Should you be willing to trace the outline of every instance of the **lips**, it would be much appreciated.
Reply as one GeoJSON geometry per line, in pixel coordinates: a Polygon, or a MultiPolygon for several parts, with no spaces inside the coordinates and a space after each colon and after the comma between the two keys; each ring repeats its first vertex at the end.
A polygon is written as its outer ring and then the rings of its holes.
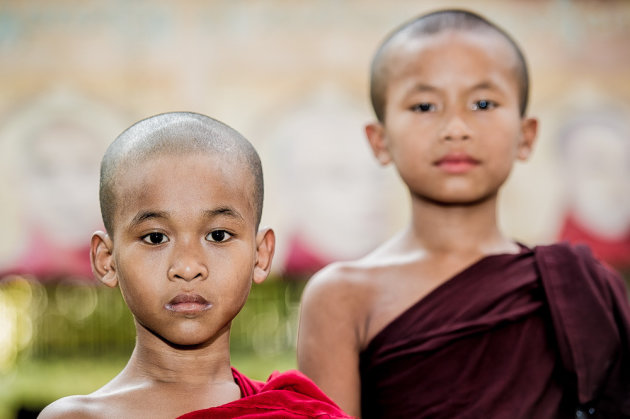
{"type": "Polygon", "coordinates": [[[480,164],[480,161],[464,153],[450,153],[437,160],[434,165],[448,173],[457,174],[466,172],[472,169],[480,164]]]}
{"type": "Polygon", "coordinates": [[[166,309],[173,312],[185,314],[194,314],[202,312],[209,309],[211,307],[211,303],[201,296],[197,294],[190,294],[184,293],[178,295],[169,301],[165,306],[166,309]]]}

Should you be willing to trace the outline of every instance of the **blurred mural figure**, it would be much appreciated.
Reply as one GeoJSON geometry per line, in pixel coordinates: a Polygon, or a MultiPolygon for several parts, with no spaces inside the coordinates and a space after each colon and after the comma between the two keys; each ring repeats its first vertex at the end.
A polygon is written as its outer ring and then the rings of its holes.
{"type": "Polygon", "coordinates": [[[617,110],[600,110],[594,111],[584,110],[562,126],[558,139],[558,147],[565,184],[565,213],[558,236],[562,240],[589,245],[597,257],[619,270],[629,279],[630,272],[630,118],[617,110]]]}
{"type": "Polygon", "coordinates": [[[11,274],[28,274],[43,280],[76,277],[91,280],[92,276],[89,259],[89,238],[94,229],[101,228],[98,203],[98,174],[100,157],[118,124],[109,119],[102,107],[91,103],[76,95],[66,92],[56,91],[49,93],[29,104],[6,123],[0,138],[0,143],[5,153],[12,151],[14,155],[7,175],[17,203],[13,222],[19,225],[10,257],[6,257],[0,269],[0,276],[11,274]]]}
{"type": "Polygon", "coordinates": [[[269,188],[279,187],[278,196],[269,200],[277,203],[281,215],[282,236],[279,240],[279,262],[277,266],[281,273],[290,276],[305,276],[313,273],[330,262],[356,257],[368,252],[387,235],[391,227],[388,221],[390,200],[386,195],[386,173],[374,164],[366,146],[363,127],[369,118],[369,113],[363,113],[351,97],[339,89],[324,86],[308,95],[299,107],[280,115],[277,126],[268,139],[271,143],[269,152],[273,160],[266,165],[276,176],[267,182],[269,188]]]}

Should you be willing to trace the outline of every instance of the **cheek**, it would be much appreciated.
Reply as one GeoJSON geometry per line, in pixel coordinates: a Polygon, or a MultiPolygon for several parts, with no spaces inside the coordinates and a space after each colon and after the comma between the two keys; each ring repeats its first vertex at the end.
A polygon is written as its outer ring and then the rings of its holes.
{"type": "Polygon", "coordinates": [[[518,157],[518,147],[516,143],[510,143],[506,142],[499,147],[495,146],[495,150],[492,157],[489,157],[493,160],[492,164],[500,170],[510,170],[514,164],[518,157]]]}
{"type": "Polygon", "coordinates": [[[497,116],[497,122],[493,124],[497,132],[497,135],[501,135],[504,138],[510,138],[514,141],[510,144],[515,147],[520,144],[523,137],[523,123],[520,117],[516,114],[508,109],[504,109],[502,113],[497,116]]]}
{"type": "Polygon", "coordinates": [[[427,141],[408,141],[406,144],[400,145],[394,148],[391,153],[392,158],[398,172],[404,179],[407,176],[414,178],[423,174],[432,169],[431,160],[431,150],[426,145],[427,141]]]}
{"type": "Polygon", "coordinates": [[[244,305],[247,299],[251,289],[252,282],[249,279],[247,280],[238,281],[236,286],[230,287],[230,293],[234,308],[236,313],[238,313],[244,305]]]}
{"type": "Polygon", "coordinates": [[[221,281],[214,281],[210,286],[212,289],[211,294],[219,313],[223,313],[220,317],[227,319],[233,319],[241,310],[245,304],[249,295],[252,283],[250,279],[245,275],[235,276],[223,278],[221,281]]]}
{"type": "Polygon", "coordinates": [[[156,261],[140,257],[134,257],[134,252],[127,252],[126,257],[122,258],[117,258],[117,273],[119,282],[119,286],[124,299],[131,308],[140,309],[147,306],[154,298],[153,294],[156,287],[156,281],[165,280],[165,274],[162,266],[156,261]]]}
{"type": "Polygon", "coordinates": [[[137,310],[143,311],[143,309],[148,307],[149,303],[152,299],[151,295],[153,287],[149,284],[140,283],[137,278],[134,278],[126,272],[118,272],[119,280],[119,287],[124,300],[127,304],[131,311],[135,314],[137,310]]]}
{"type": "Polygon", "coordinates": [[[484,131],[480,131],[479,139],[484,141],[486,149],[490,150],[494,150],[493,153],[499,156],[516,158],[523,138],[517,121],[506,120],[502,120],[501,123],[487,124],[492,126],[492,130],[488,132],[488,127],[486,126],[484,131]]]}
{"type": "Polygon", "coordinates": [[[218,290],[221,289],[221,294],[230,299],[234,298],[235,301],[246,298],[250,288],[253,276],[255,256],[255,251],[244,245],[238,249],[232,249],[228,252],[221,252],[213,255],[209,262],[210,266],[208,280],[214,283],[218,290]]]}
{"type": "Polygon", "coordinates": [[[244,289],[248,292],[253,276],[253,263],[248,259],[244,258],[240,260],[233,260],[225,259],[226,263],[222,263],[220,266],[215,265],[215,269],[211,269],[208,280],[215,282],[220,289],[233,292],[235,294],[242,294],[244,289]]]}
{"type": "Polygon", "coordinates": [[[425,124],[415,123],[411,124],[401,118],[398,124],[395,120],[392,125],[396,126],[396,130],[390,130],[386,133],[387,139],[387,148],[392,157],[397,163],[411,162],[421,159],[425,156],[432,145],[434,136],[433,132],[431,131],[432,127],[425,124]]]}

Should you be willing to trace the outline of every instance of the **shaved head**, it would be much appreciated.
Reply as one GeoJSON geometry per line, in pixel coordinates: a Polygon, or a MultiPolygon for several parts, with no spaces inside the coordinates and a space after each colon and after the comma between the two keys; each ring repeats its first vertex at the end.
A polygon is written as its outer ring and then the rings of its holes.
{"type": "Polygon", "coordinates": [[[262,213],[264,190],[262,168],[259,156],[251,143],[235,130],[221,122],[200,114],[184,112],[172,112],[153,116],[136,123],[120,134],[108,148],[101,162],[99,197],[103,222],[108,233],[113,234],[115,212],[118,205],[117,185],[126,168],[132,167],[153,157],[168,155],[199,154],[207,153],[221,156],[249,171],[251,175],[251,184],[242,186],[251,188],[252,204],[256,218],[256,226],[259,225],[262,213]]]}
{"type": "Polygon", "coordinates": [[[372,61],[370,79],[370,92],[372,105],[377,118],[380,122],[384,122],[385,114],[387,85],[391,72],[390,58],[396,46],[407,41],[422,37],[430,36],[449,31],[484,33],[495,36],[505,40],[514,52],[517,60],[516,74],[519,87],[519,104],[521,116],[525,115],[528,101],[529,89],[529,76],[525,59],[520,49],[513,39],[502,29],[477,14],[463,10],[443,10],[421,16],[402,25],[390,33],[380,45],[372,61]]]}

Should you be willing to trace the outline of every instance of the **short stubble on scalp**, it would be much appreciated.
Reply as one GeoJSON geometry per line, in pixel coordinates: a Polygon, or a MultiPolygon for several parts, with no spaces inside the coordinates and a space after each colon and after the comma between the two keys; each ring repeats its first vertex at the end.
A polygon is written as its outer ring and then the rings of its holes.
{"type": "Polygon", "coordinates": [[[370,72],[370,93],[372,105],[377,119],[383,123],[385,119],[386,94],[389,72],[389,57],[393,44],[402,39],[413,39],[436,34],[447,31],[467,31],[495,35],[507,41],[515,53],[517,60],[517,67],[516,71],[519,87],[519,105],[521,117],[525,116],[528,103],[529,89],[529,76],[526,61],[521,50],[514,40],[503,30],[479,15],[468,11],[452,9],[439,11],[424,15],[405,23],[394,30],[382,41],[372,61],[370,72]]]}
{"type": "Polygon", "coordinates": [[[102,218],[107,232],[112,236],[114,225],[114,215],[118,204],[116,190],[118,178],[123,168],[140,163],[148,158],[166,154],[177,155],[192,153],[207,153],[227,156],[241,163],[251,174],[252,204],[256,218],[256,228],[258,228],[262,214],[264,191],[262,167],[259,156],[251,143],[234,129],[219,121],[201,114],[186,112],[172,112],[156,115],[139,121],[121,133],[107,149],[101,163],[99,195],[102,218]]]}

